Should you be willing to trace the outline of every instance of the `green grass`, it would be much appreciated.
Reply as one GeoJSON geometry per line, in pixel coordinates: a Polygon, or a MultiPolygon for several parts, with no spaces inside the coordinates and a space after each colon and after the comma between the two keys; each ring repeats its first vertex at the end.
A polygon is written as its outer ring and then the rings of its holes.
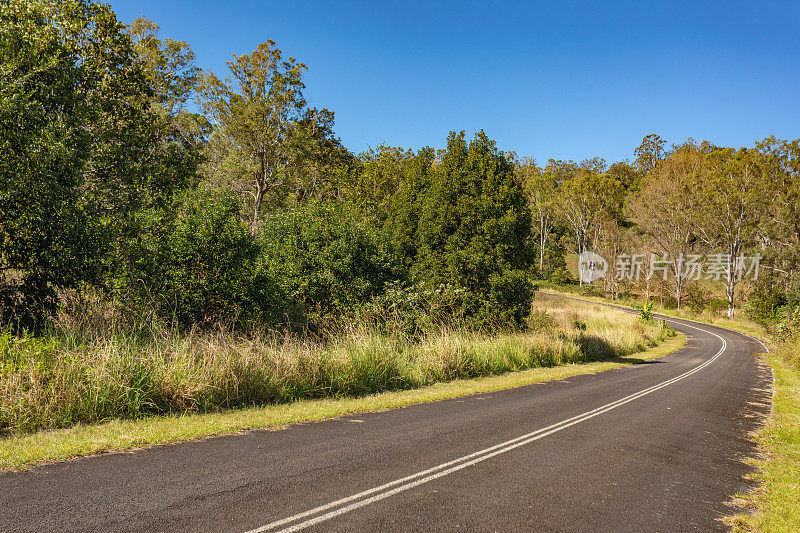
{"type": "Polygon", "coordinates": [[[757,432],[756,439],[765,457],[752,462],[758,468],[754,478],[761,484],[755,492],[740,496],[753,513],[735,516],[733,524],[738,531],[795,532],[800,528],[800,342],[784,344],[778,352],[768,355],[766,360],[774,370],[774,396],[772,413],[765,427],[757,432]]]}
{"type": "MultiPolygon", "coordinates": [[[[575,375],[593,373],[649,360],[672,352],[682,347],[685,342],[683,334],[668,338],[654,347],[605,361],[581,362],[543,368],[538,368],[473,379],[457,379],[412,390],[386,392],[355,398],[303,400],[287,404],[248,408],[204,414],[188,414],[145,418],[134,420],[115,420],[110,422],[11,436],[0,439],[0,470],[24,468],[33,465],[104,452],[129,450],[142,447],[239,432],[259,428],[279,429],[289,424],[327,419],[349,414],[398,408],[416,404],[505,389],[551,380],[565,379],[575,375]]],[[[598,320],[597,316],[588,318],[590,322],[598,320]]]]}

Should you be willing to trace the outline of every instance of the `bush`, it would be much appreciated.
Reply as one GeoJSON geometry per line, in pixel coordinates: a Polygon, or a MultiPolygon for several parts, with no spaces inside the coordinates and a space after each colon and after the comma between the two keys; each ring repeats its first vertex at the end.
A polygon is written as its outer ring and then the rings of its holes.
{"type": "Polygon", "coordinates": [[[453,328],[463,324],[464,301],[466,294],[463,290],[451,285],[428,286],[420,285],[408,286],[400,282],[387,283],[385,292],[378,295],[360,310],[367,323],[375,325],[387,333],[398,334],[402,337],[414,340],[418,340],[426,334],[439,332],[445,328],[453,328]]]}
{"type": "Polygon", "coordinates": [[[786,293],[773,283],[770,277],[762,277],[758,282],[745,307],[745,312],[748,317],[755,322],[766,328],[771,328],[782,319],[784,305],[785,307],[788,301],[786,293]]]}
{"type": "Polygon", "coordinates": [[[634,296],[628,289],[624,290],[618,294],[618,299],[621,300],[631,300],[635,297],[634,296]]]}
{"type": "Polygon", "coordinates": [[[677,300],[674,296],[668,295],[662,298],[662,307],[665,309],[677,309],[677,300]]]}
{"type": "Polygon", "coordinates": [[[682,299],[689,309],[695,313],[701,313],[709,304],[713,298],[710,292],[695,284],[693,284],[686,287],[684,290],[682,299]]]}
{"type": "Polygon", "coordinates": [[[275,287],[264,275],[254,276],[258,247],[239,218],[240,204],[233,195],[220,190],[201,190],[182,195],[175,203],[172,212],[148,211],[139,215],[143,231],[138,239],[129,245],[127,253],[131,258],[125,272],[125,283],[136,309],[154,309],[159,316],[173,319],[182,327],[213,325],[221,322],[238,323],[270,319],[277,313],[275,287]]]}
{"type": "Polygon", "coordinates": [[[713,298],[706,307],[706,311],[713,316],[718,316],[724,313],[727,313],[729,303],[727,299],[717,298],[713,298]]]}
{"type": "Polygon", "coordinates": [[[319,203],[269,218],[262,227],[257,275],[276,281],[281,291],[289,300],[286,311],[290,320],[318,329],[354,312],[362,304],[381,294],[389,283],[405,279],[399,257],[394,253],[387,240],[369,219],[363,219],[347,204],[319,203]]]}
{"type": "Polygon", "coordinates": [[[490,279],[488,298],[483,301],[480,312],[475,314],[479,323],[496,325],[502,329],[508,325],[515,326],[522,325],[531,311],[531,303],[534,295],[533,286],[527,272],[520,270],[508,270],[493,275],[490,279]]]}
{"type": "Polygon", "coordinates": [[[550,281],[556,285],[562,286],[566,285],[570,285],[574,284],[574,279],[571,274],[566,268],[562,266],[554,269],[550,277],[550,281]]]}
{"type": "Polygon", "coordinates": [[[605,292],[602,286],[598,285],[591,284],[587,284],[582,287],[581,292],[582,295],[586,296],[601,297],[605,297],[605,292]]]}

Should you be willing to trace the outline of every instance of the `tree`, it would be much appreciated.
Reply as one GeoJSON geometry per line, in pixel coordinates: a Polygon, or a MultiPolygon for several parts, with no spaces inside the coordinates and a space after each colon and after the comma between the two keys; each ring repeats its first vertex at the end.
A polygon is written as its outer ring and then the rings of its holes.
{"type": "Polygon", "coordinates": [[[188,43],[158,36],[159,24],[144,18],[138,18],[126,29],[133,41],[138,60],[152,89],[150,108],[159,119],[161,142],[158,146],[165,151],[172,151],[173,164],[168,166],[188,184],[197,185],[197,168],[201,160],[201,150],[205,145],[211,132],[211,125],[204,116],[187,111],[188,103],[195,97],[199,84],[201,71],[195,64],[195,55],[188,43]]]}
{"type": "Polygon", "coordinates": [[[195,64],[195,54],[187,43],[168,38],[162,39],[158,37],[159,25],[152,21],[144,18],[136,18],[127,30],[133,41],[139,60],[143,65],[153,91],[153,103],[160,107],[165,116],[174,117],[183,112],[198,86],[200,70],[195,64]]]}
{"type": "Polygon", "coordinates": [[[700,238],[712,249],[717,248],[723,251],[724,280],[728,302],[728,318],[734,317],[735,301],[735,290],[748,268],[744,263],[743,252],[753,244],[755,235],[763,219],[763,211],[766,199],[764,193],[767,189],[764,179],[763,163],[757,150],[725,148],[713,151],[704,158],[703,174],[698,175],[695,185],[697,204],[692,211],[697,217],[695,222],[700,238]]]}
{"type": "Polygon", "coordinates": [[[649,134],[643,138],[642,143],[635,150],[635,164],[640,173],[646,174],[652,171],[663,158],[664,154],[664,145],[667,143],[656,134],[649,134]]]}
{"type": "Polygon", "coordinates": [[[607,173],[621,182],[626,191],[635,191],[638,187],[638,182],[640,177],[634,167],[627,163],[627,161],[613,163],[608,169],[607,173]]]}
{"type": "Polygon", "coordinates": [[[82,123],[92,117],[88,104],[81,98],[80,88],[86,74],[75,62],[70,49],[52,29],[45,9],[33,2],[15,1],[6,3],[0,11],[0,96],[0,288],[0,320],[14,322],[20,328],[37,328],[43,317],[54,310],[57,302],[55,289],[79,286],[82,281],[97,279],[97,270],[92,252],[97,240],[91,237],[97,225],[80,203],[81,174],[89,156],[91,138],[82,123]]]}
{"type": "Polygon", "coordinates": [[[550,164],[563,176],[557,198],[557,212],[559,217],[571,231],[575,252],[579,255],[588,250],[599,240],[603,226],[599,222],[602,213],[614,218],[619,217],[625,188],[619,180],[605,173],[598,173],[605,166],[598,164],[595,159],[583,163],[579,166],[572,163],[554,162],[550,164]]]}
{"type": "Polygon", "coordinates": [[[480,131],[470,143],[466,144],[464,132],[451,132],[447,141],[447,148],[430,171],[430,181],[421,194],[421,213],[417,233],[418,255],[412,271],[416,278],[432,285],[450,284],[466,291],[469,296],[465,312],[476,324],[520,323],[530,310],[531,289],[527,273],[532,264],[529,242],[531,218],[523,188],[516,178],[513,166],[484,132],[480,131]]]}
{"type": "Polygon", "coordinates": [[[695,187],[703,170],[704,156],[697,145],[688,142],[679,147],[647,176],[643,180],[641,188],[630,202],[628,210],[631,218],[670,261],[669,268],[673,276],[675,296],[678,310],[681,306],[684,285],[688,275],[686,263],[696,247],[695,218],[692,214],[696,206],[695,187]]]}
{"type": "Polygon", "coordinates": [[[157,139],[155,122],[147,101],[152,93],[126,30],[108,6],[83,0],[52,2],[8,0],[0,11],[0,53],[2,60],[0,111],[1,138],[0,173],[2,204],[0,219],[0,282],[4,317],[29,325],[41,324],[42,318],[56,309],[58,289],[77,289],[84,283],[101,284],[104,272],[114,264],[114,255],[108,253],[121,238],[131,215],[152,190],[161,190],[164,180],[148,171],[161,165],[152,154],[157,139]]]}
{"type": "Polygon", "coordinates": [[[776,139],[774,136],[757,143],[765,174],[765,182],[770,185],[768,190],[770,197],[765,223],[759,227],[758,236],[762,251],[767,255],[765,268],[773,272],[773,278],[782,282],[786,292],[796,290],[800,284],[800,140],[789,141],[776,139]]]}
{"type": "Polygon", "coordinates": [[[537,167],[534,160],[530,159],[518,166],[518,172],[527,192],[530,207],[534,220],[538,239],[539,255],[538,271],[541,276],[544,272],[545,262],[545,253],[555,220],[554,208],[557,191],[559,185],[558,174],[547,169],[541,169],[537,167]]]}
{"type": "Polygon", "coordinates": [[[285,193],[300,177],[301,171],[311,163],[322,159],[338,146],[338,141],[332,137],[333,113],[326,110],[309,109],[303,94],[302,74],[306,66],[290,56],[286,61],[272,40],[260,45],[251,53],[233,57],[227,64],[231,76],[222,81],[212,73],[205,76],[202,94],[202,107],[215,124],[210,153],[210,169],[215,178],[225,180],[234,190],[247,191],[252,197],[250,221],[251,235],[256,233],[265,198],[269,194],[285,193]],[[320,143],[332,149],[321,149],[320,143]]]}

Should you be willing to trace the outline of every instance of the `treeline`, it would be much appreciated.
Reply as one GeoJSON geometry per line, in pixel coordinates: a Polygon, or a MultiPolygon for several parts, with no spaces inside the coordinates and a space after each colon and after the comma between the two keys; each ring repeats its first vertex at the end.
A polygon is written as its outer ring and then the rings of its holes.
{"type": "Polygon", "coordinates": [[[550,160],[543,168],[528,160],[518,166],[529,196],[534,219],[534,236],[539,252],[539,274],[563,282],[569,279],[563,254],[595,251],[607,259],[610,269],[599,284],[612,297],[634,293],[661,300],[667,306],[679,308],[687,303],[696,310],[723,306],[729,318],[743,302],[749,316],[765,325],[796,329],[800,307],[800,210],[800,141],[787,141],[769,137],[752,148],[736,149],[689,141],[666,148],[666,141],[651,133],[635,151],[635,163],[620,162],[609,166],[600,158],[579,163],[550,160]],[[637,259],[642,271],[635,272],[637,259]]]}
{"type": "Polygon", "coordinates": [[[529,312],[535,277],[570,284],[570,255],[593,249],[608,259],[612,270],[603,280],[607,293],[672,294],[677,307],[687,300],[707,303],[716,287],[678,276],[631,281],[612,275],[618,257],[641,250],[678,255],[724,253],[732,258],[723,287],[731,314],[747,292],[754,315],[774,323],[797,311],[798,219],[798,143],[769,138],[751,149],[736,150],[691,141],[665,150],[665,142],[653,134],[645,138],[633,161],[608,165],[600,157],[579,163],[552,160],[543,166],[501,151],[483,131],[468,140],[463,133],[451,132],[443,148],[410,151],[383,146],[355,156],[335,137],[333,112],[311,107],[304,97],[304,65],[268,41],[249,54],[233,56],[223,77],[198,69],[189,44],[159,36],[157,24],[140,18],[128,27],[119,22],[109,6],[85,0],[1,0],[0,7],[0,312],[3,323],[35,331],[66,304],[103,306],[109,313],[131,320],[150,313],[186,328],[217,325],[295,328],[318,332],[356,318],[415,332],[444,322],[474,329],[523,325],[529,312]],[[762,276],[744,292],[737,257],[756,252],[762,253],[762,276]]]}
{"type": "Polygon", "coordinates": [[[50,2],[7,0],[0,4],[0,52],[3,68],[0,107],[0,310],[3,322],[19,329],[38,329],[66,303],[102,305],[109,313],[134,319],[152,312],[185,328],[216,325],[289,327],[317,331],[357,316],[413,331],[431,322],[484,327],[520,324],[530,309],[530,217],[527,200],[512,163],[482,131],[469,142],[462,133],[451,133],[442,152],[426,149],[414,154],[384,148],[355,158],[333,134],[333,112],[309,107],[303,95],[303,64],[282,54],[272,41],[230,61],[227,78],[199,71],[187,43],[159,37],[156,24],[141,18],[126,28],[107,5],[81,0],[50,2]],[[192,100],[203,113],[189,111],[192,100]]]}

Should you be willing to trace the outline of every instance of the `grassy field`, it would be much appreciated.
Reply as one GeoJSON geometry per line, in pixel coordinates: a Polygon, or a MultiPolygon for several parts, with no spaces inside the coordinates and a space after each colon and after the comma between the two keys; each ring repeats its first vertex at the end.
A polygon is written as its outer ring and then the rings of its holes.
{"type": "Polygon", "coordinates": [[[325,344],[295,339],[235,339],[223,336],[162,337],[149,343],[119,335],[79,342],[68,338],[20,339],[5,336],[2,346],[3,380],[0,390],[5,437],[0,438],[0,467],[5,469],[110,450],[122,450],[256,428],[277,427],[298,421],[317,420],[354,412],[384,409],[511,387],[631,364],[674,350],[683,341],[672,331],[606,308],[544,297],[536,300],[529,330],[499,335],[482,335],[442,330],[417,342],[361,331],[325,344]]]}

